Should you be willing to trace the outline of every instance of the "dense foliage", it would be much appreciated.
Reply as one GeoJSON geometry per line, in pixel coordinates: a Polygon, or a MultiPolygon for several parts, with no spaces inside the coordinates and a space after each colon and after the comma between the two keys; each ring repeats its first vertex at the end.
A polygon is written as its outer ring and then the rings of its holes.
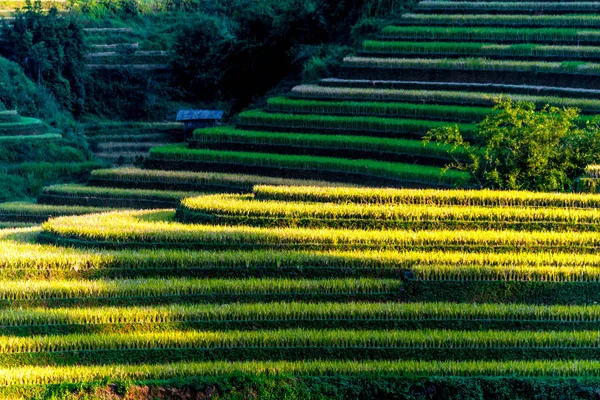
{"type": "Polygon", "coordinates": [[[448,166],[470,172],[479,186],[513,190],[564,191],[571,189],[575,179],[583,173],[587,165],[598,162],[600,147],[600,131],[597,125],[590,122],[584,127],[578,126],[576,122],[580,112],[574,108],[562,108],[546,106],[538,110],[532,102],[515,102],[507,98],[500,98],[495,108],[499,113],[487,117],[479,126],[477,137],[478,143],[473,144],[465,141],[458,126],[445,127],[432,130],[425,138],[425,144],[434,141],[455,146],[451,151],[461,150],[461,155],[467,152],[471,159],[468,163],[458,161],[448,166]]]}
{"type": "Polygon", "coordinates": [[[20,64],[28,76],[39,84],[48,88],[62,106],[67,110],[77,112],[81,111],[85,97],[85,48],[83,30],[78,19],[60,16],[57,9],[52,7],[47,14],[42,8],[41,0],[27,0],[24,10],[16,12],[14,22],[10,25],[4,25],[2,30],[3,44],[2,52],[4,56],[20,64]]]}

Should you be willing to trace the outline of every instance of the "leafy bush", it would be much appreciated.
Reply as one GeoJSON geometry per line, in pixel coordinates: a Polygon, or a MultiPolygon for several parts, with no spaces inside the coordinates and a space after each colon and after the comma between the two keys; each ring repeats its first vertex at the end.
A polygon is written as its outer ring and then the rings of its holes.
{"type": "Polygon", "coordinates": [[[546,106],[538,111],[532,102],[514,102],[510,99],[498,98],[496,108],[500,113],[489,116],[479,125],[478,137],[481,142],[474,144],[465,141],[458,126],[438,128],[431,131],[425,138],[425,144],[434,141],[449,144],[470,154],[471,161],[467,163],[458,161],[449,166],[471,173],[478,186],[512,190],[565,191],[571,189],[575,179],[583,173],[587,165],[597,163],[599,159],[600,143],[600,128],[595,123],[589,123],[585,128],[579,128],[575,122],[579,115],[579,110],[572,108],[562,108],[546,106]]]}

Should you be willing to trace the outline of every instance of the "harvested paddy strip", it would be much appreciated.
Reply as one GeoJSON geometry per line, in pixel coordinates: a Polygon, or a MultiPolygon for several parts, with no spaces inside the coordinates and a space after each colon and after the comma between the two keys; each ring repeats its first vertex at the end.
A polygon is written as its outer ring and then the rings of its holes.
{"type": "Polygon", "coordinates": [[[451,42],[443,42],[433,43],[386,41],[368,40],[363,43],[363,55],[372,56],[372,55],[439,58],[481,57],[497,59],[508,58],[523,60],[561,60],[568,59],[572,61],[578,60],[585,61],[600,61],[600,50],[595,46],[562,46],[527,44],[508,44],[504,45],[485,43],[451,42]]]}
{"type": "Polygon", "coordinates": [[[194,304],[201,303],[213,304],[239,302],[268,302],[292,300],[331,301],[392,301],[399,298],[403,282],[396,279],[351,278],[339,279],[278,279],[260,278],[238,279],[205,279],[175,278],[165,279],[149,278],[145,279],[100,280],[56,280],[2,281],[0,292],[0,307],[6,309],[33,307],[58,307],[133,306],[188,303],[194,304]]]}
{"type": "Polygon", "coordinates": [[[468,160],[468,156],[458,149],[450,154],[451,146],[436,144],[425,144],[418,140],[336,135],[325,135],[301,133],[264,132],[241,130],[224,127],[197,130],[193,133],[193,138],[188,141],[190,148],[205,148],[217,150],[248,151],[283,154],[302,154],[318,156],[328,156],[334,153],[339,157],[350,159],[367,159],[398,162],[418,161],[422,164],[444,166],[450,162],[457,160],[468,160]]]}
{"type": "Polygon", "coordinates": [[[159,170],[155,170],[132,168],[119,168],[92,171],[89,183],[93,186],[102,187],[117,187],[126,188],[153,189],[162,188],[166,190],[176,190],[202,192],[222,192],[245,193],[252,192],[254,186],[262,184],[270,185],[299,186],[348,186],[348,184],[341,184],[333,182],[309,180],[299,180],[253,175],[219,173],[159,170]]]}
{"type": "Polygon", "coordinates": [[[591,232],[571,232],[567,235],[560,232],[529,232],[505,230],[501,231],[490,230],[486,231],[474,230],[455,231],[445,230],[418,231],[402,230],[363,230],[284,228],[264,228],[241,226],[220,226],[183,224],[174,222],[174,211],[134,211],[108,213],[66,218],[56,218],[45,223],[40,238],[43,242],[65,245],[76,245],[88,247],[116,247],[163,248],[168,247],[194,249],[294,249],[317,250],[338,249],[342,250],[359,249],[375,250],[379,249],[416,250],[456,250],[468,252],[485,251],[524,251],[539,252],[548,251],[592,253],[600,249],[600,236],[591,232]]]}
{"type": "MultiPolygon", "coordinates": [[[[324,132],[333,134],[358,135],[388,137],[402,137],[406,136],[420,138],[432,129],[448,125],[442,122],[413,119],[385,118],[365,116],[339,116],[310,114],[306,115],[271,113],[260,111],[245,111],[238,115],[238,123],[244,127],[275,130],[281,129],[296,130],[302,132],[308,131],[313,132],[324,132]]],[[[458,124],[465,135],[474,135],[477,127],[473,124],[458,124]]]]}
{"type": "Polygon", "coordinates": [[[600,28],[600,16],[592,14],[570,15],[506,15],[492,14],[488,15],[466,14],[451,14],[447,15],[439,14],[429,14],[405,13],[399,23],[402,25],[426,25],[431,27],[442,26],[460,27],[465,26],[481,27],[485,26],[502,27],[522,27],[526,28],[535,27],[545,28],[550,27],[579,28],[600,28]]]}
{"type": "Polygon", "coordinates": [[[379,186],[404,187],[408,186],[431,187],[453,187],[463,184],[469,180],[469,175],[463,172],[451,170],[443,174],[440,167],[369,160],[356,160],[328,157],[296,155],[283,155],[268,153],[239,152],[202,149],[191,149],[184,145],[176,145],[153,148],[150,152],[150,157],[144,165],[151,169],[167,169],[176,168],[185,170],[198,171],[233,172],[242,167],[249,173],[299,179],[329,179],[335,175],[335,180],[379,186]]]}
{"type": "Polygon", "coordinates": [[[407,229],[411,230],[432,229],[506,229],[533,231],[537,230],[558,232],[563,231],[600,231],[600,210],[592,209],[573,210],[569,209],[506,207],[445,206],[388,204],[348,204],[287,202],[268,200],[256,201],[252,195],[207,195],[198,197],[184,199],[177,211],[176,217],[180,222],[222,225],[241,225],[262,227],[360,229],[407,229]]]}
{"type": "Polygon", "coordinates": [[[454,42],[465,41],[501,43],[526,43],[555,44],[590,45],[597,44],[600,40],[600,31],[592,29],[552,28],[511,28],[489,27],[443,27],[421,26],[387,26],[381,32],[381,38],[392,40],[417,41],[450,41],[454,42]]]}
{"type": "MultiPolygon", "coordinates": [[[[472,92],[459,90],[461,83],[456,83],[457,87],[453,91],[439,90],[414,90],[358,87],[331,87],[312,85],[303,85],[295,87],[289,95],[294,98],[303,99],[341,101],[394,102],[448,104],[464,106],[487,106],[492,107],[495,103],[495,99],[507,95],[502,93],[494,92],[472,92]]],[[[511,99],[518,101],[530,101],[540,107],[550,104],[557,106],[572,107],[579,108],[585,114],[595,114],[600,113],[600,101],[594,99],[576,98],[566,98],[555,96],[541,96],[510,94],[511,99]]],[[[371,81],[357,81],[366,83],[371,81]]]]}
{"type": "Polygon", "coordinates": [[[519,191],[469,190],[459,190],[393,189],[354,188],[281,187],[258,185],[253,190],[255,198],[259,200],[272,200],[298,202],[377,204],[455,206],[476,207],[526,207],[571,208],[600,208],[600,195],[580,193],[550,193],[519,191]]]}
{"type": "Polygon", "coordinates": [[[135,208],[146,209],[176,207],[183,198],[195,196],[199,192],[189,192],[158,190],[134,189],[128,189],[97,187],[69,184],[64,185],[57,185],[44,188],[42,193],[39,198],[39,202],[46,204],[77,206],[92,206],[97,207],[102,206],[116,208],[135,208]]]}
{"type": "Polygon", "coordinates": [[[0,335],[25,336],[47,334],[57,335],[91,333],[119,333],[124,329],[128,332],[159,332],[171,330],[222,330],[289,329],[301,326],[305,329],[332,329],[351,328],[355,330],[372,329],[390,329],[519,330],[553,330],[557,331],[597,329],[600,324],[600,310],[598,306],[548,306],[513,304],[415,303],[343,303],[321,302],[312,303],[292,302],[264,303],[200,304],[175,304],[167,306],[137,307],[46,308],[0,309],[0,335]]]}
{"type": "Polygon", "coordinates": [[[387,102],[366,102],[305,100],[281,97],[268,99],[268,110],[277,113],[345,115],[354,116],[360,115],[411,118],[449,121],[470,122],[479,122],[495,112],[487,107],[464,107],[409,103],[387,102]]]}
{"type": "Polygon", "coordinates": [[[585,360],[593,360],[600,350],[597,331],[555,332],[410,330],[333,330],[281,329],[281,330],[207,332],[171,331],[151,333],[140,332],[113,334],[13,337],[0,337],[0,366],[68,365],[77,362],[84,365],[125,363],[136,364],[147,362],[209,361],[220,360],[242,361],[249,358],[259,361],[280,360],[366,360],[376,358],[380,360],[463,361],[475,360],[482,361],[551,360],[555,358],[585,360]]]}

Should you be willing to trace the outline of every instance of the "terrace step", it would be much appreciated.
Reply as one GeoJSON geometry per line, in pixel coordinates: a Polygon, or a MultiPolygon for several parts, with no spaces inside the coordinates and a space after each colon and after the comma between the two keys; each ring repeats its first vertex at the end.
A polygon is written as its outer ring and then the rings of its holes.
{"type": "Polygon", "coordinates": [[[319,86],[337,88],[361,88],[384,89],[439,90],[477,92],[487,92],[498,93],[549,96],[564,96],[572,98],[586,98],[595,99],[600,96],[600,90],[596,89],[559,87],[555,86],[527,85],[529,84],[519,85],[488,83],[449,82],[431,81],[380,80],[341,79],[340,78],[327,78],[320,81],[319,86]]]}
{"type": "Polygon", "coordinates": [[[595,1],[523,1],[519,2],[511,1],[447,1],[423,0],[415,7],[415,11],[420,13],[443,14],[487,14],[491,13],[514,14],[549,15],[558,14],[583,14],[588,13],[592,14],[600,12],[600,3],[595,1]]]}
{"type": "Polygon", "coordinates": [[[389,26],[384,28],[377,38],[388,41],[441,42],[483,42],[495,44],[509,43],[516,44],[580,45],[594,45],[600,43],[600,31],[588,28],[577,29],[567,28],[509,28],[487,27],[442,27],[420,26],[389,26]]]}
{"type": "Polygon", "coordinates": [[[250,193],[255,185],[311,186],[315,187],[326,186],[351,186],[351,185],[325,181],[303,180],[296,180],[256,175],[203,172],[195,172],[125,168],[93,171],[89,181],[89,185],[101,187],[129,188],[159,190],[170,190],[196,192],[219,192],[250,193]]]}
{"type": "Polygon", "coordinates": [[[489,60],[482,58],[470,58],[451,60],[410,59],[394,58],[375,58],[347,57],[344,62],[340,76],[345,79],[394,80],[400,77],[407,80],[451,81],[473,83],[492,83],[516,85],[525,85],[536,81],[546,86],[557,86],[577,88],[587,88],[600,89],[600,64],[588,63],[557,63],[536,61],[489,60]]]}
{"type": "Polygon", "coordinates": [[[80,185],[58,185],[44,188],[38,200],[40,204],[64,206],[65,205],[74,206],[97,207],[124,208],[147,209],[172,208],[177,207],[183,198],[197,196],[198,192],[183,192],[151,190],[92,187],[80,185]]]}
{"type": "Polygon", "coordinates": [[[401,19],[395,22],[395,25],[410,26],[419,26],[440,27],[444,26],[453,27],[496,27],[547,28],[551,27],[564,28],[600,28],[600,16],[591,14],[571,15],[522,15],[480,14],[452,14],[446,15],[440,14],[436,15],[428,14],[408,13],[403,15],[401,19]]]}

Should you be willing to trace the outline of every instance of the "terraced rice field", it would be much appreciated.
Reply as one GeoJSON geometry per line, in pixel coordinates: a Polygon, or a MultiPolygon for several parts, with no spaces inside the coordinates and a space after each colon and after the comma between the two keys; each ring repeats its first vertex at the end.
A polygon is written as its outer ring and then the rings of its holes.
{"type": "MultiPolygon", "coordinates": [[[[0,240],[0,394],[31,397],[60,383],[112,382],[123,379],[134,383],[151,380],[160,385],[173,385],[175,380],[203,388],[211,381],[228,394],[224,385],[231,374],[250,379],[306,384],[309,390],[324,390],[317,383],[325,374],[333,385],[352,378],[360,388],[376,383],[387,394],[397,382],[429,382],[440,390],[449,390],[457,381],[478,387],[500,386],[507,396],[541,387],[556,393],[569,388],[575,378],[593,384],[600,379],[598,336],[600,325],[600,284],[599,195],[414,189],[375,189],[323,186],[285,186],[262,184],[246,194],[201,194],[183,200],[176,210],[121,211],[50,219],[40,228],[3,230],[0,240]]],[[[95,172],[95,180],[154,181],[157,171],[127,169],[95,172]]],[[[238,176],[171,172],[160,179],[206,182],[255,183],[238,176]]],[[[83,190],[70,186],[53,190],[83,190]]]]}
{"type": "MultiPolygon", "coordinates": [[[[580,107],[586,120],[600,113],[596,45],[600,40],[598,3],[576,1],[480,2],[429,0],[375,37],[369,38],[356,56],[347,59],[341,77],[294,88],[288,96],[270,99],[265,109],[242,112],[236,126],[198,130],[187,143],[152,148],[144,167],[93,171],[88,185],[61,185],[45,188],[39,206],[6,204],[0,213],[19,212],[18,227],[0,231],[0,397],[35,397],[68,382],[73,390],[93,384],[102,388],[115,382],[197,388],[203,395],[212,390],[235,397],[233,386],[266,398],[300,397],[379,398],[404,393],[423,398],[468,398],[478,392],[485,398],[594,398],[600,379],[600,255],[600,195],[458,190],[454,186],[469,187],[468,177],[457,171],[439,174],[447,159],[444,148],[423,145],[420,138],[429,128],[456,122],[477,141],[475,124],[489,114],[493,98],[502,94],[536,103],[580,107]],[[34,229],[20,226],[56,216],[34,229]]],[[[138,140],[125,131],[141,128],[115,125],[112,134],[88,132],[114,144],[138,140]]],[[[592,166],[580,184],[592,188],[600,175],[592,166]]],[[[161,135],[143,127],[144,135],[161,135]]],[[[10,113],[0,117],[12,124],[10,113]]]]}

